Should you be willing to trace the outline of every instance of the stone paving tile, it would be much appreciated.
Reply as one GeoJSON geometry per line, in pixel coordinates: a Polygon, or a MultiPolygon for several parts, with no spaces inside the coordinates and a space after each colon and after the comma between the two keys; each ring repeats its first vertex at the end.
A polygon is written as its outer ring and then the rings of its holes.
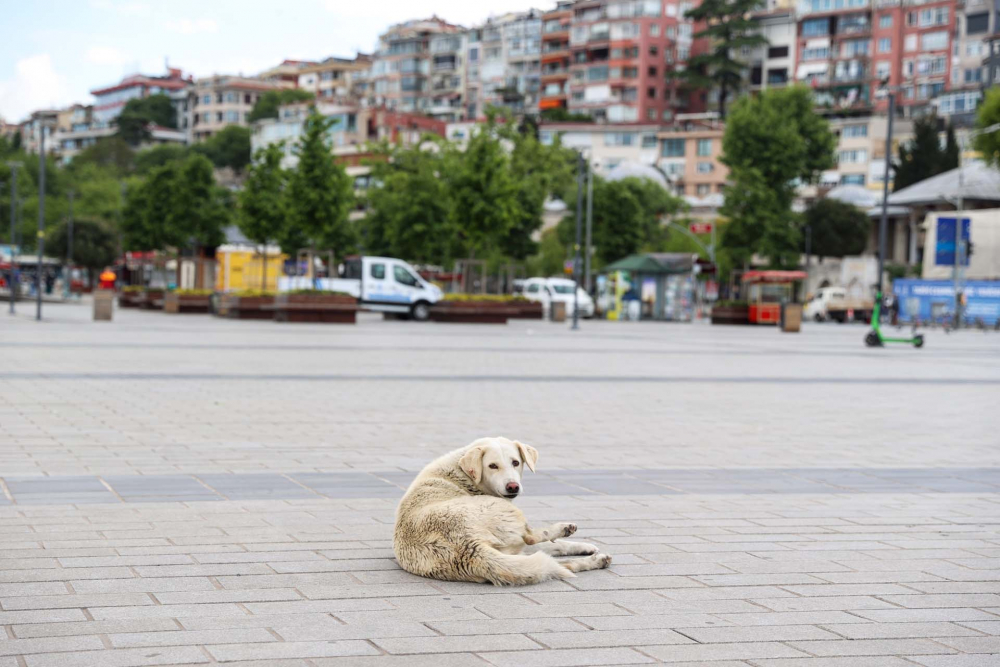
{"type": "Polygon", "coordinates": [[[178,626],[173,619],[129,619],[110,621],[92,621],[37,623],[22,625],[13,625],[12,630],[17,638],[52,637],[82,635],[94,635],[116,633],[143,632],[155,632],[177,630],[178,626]]]}
{"type": "Polygon", "coordinates": [[[217,644],[224,642],[246,644],[277,641],[276,637],[263,628],[233,629],[196,631],[180,630],[175,627],[173,631],[160,631],[108,633],[109,640],[114,648],[159,647],[217,644]]]}
{"type": "Polygon", "coordinates": [[[629,665],[654,663],[653,659],[634,650],[623,648],[598,648],[594,649],[571,649],[527,652],[517,651],[486,653],[478,654],[496,667],[583,667],[605,665],[629,665]]]}
{"type": "Polygon", "coordinates": [[[28,667],[93,667],[98,664],[102,667],[143,667],[157,665],[200,664],[210,662],[209,658],[196,647],[170,647],[151,652],[149,648],[107,650],[98,652],[60,653],[25,656],[28,667]]]}
{"type": "Polygon", "coordinates": [[[954,653],[955,650],[935,641],[927,639],[873,639],[869,640],[846,640],[822,641],[789,642],[788,645],[817,656],[855,656],[939,654],[954,653]]]}
{"type": "Polygon", "coordinates": [[[695,644],[656,647],[652,646],[642,648],[644,653],[664,662],[694,662],[706,663],[711,661],[732,660],[756,660],[766,658],[805,657],[807,653],[784,643],[772,642],[695,644]]]}
{"type": "Polygon", "coordinates": [[[285,658],[312,658],[319,657],[376,655],[380,653],[366,641],[350,641],[316,642],[277,642],[261,644],[228,644],[206,646],[208,652],[217,660],[223,662],[242,660],[271,660],[285,658]]]}
{"type": "Polygon", "coordinates": [[[996,664],[996,656],[985,654],[971,654],[971,655],[907,656],[908,659],[917,664],[927,667],[994,667],[996,664]]]}

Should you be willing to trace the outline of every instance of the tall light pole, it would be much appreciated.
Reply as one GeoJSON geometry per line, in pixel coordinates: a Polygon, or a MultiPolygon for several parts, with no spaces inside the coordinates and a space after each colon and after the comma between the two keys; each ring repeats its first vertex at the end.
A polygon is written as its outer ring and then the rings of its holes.
{"type": "Polygon", "coordinates": [[[585,245],[585,256],[584,260],[585,272],[585,290],[590,294],[591,288],[592,223],[593,219],[593,165],[588,165],[587,203],[586,220],[585,245]]]}
{"type": "Polygon", "coordinates": [[[11,171],[10,196],[10,235],[11,253],[10,276],[9,286],[10,290],[10,307],[9,311],[11,315],[15,314],[16,285],[15,280],[15,276],[17,267],[16,256],[16,247],[15,238],[16,234],[17,192],[17,170],[22,164],[18,162],[8,162],[7,164],[11,171]]]}
{"type": "Polygon", "coordinates": [[[578,156],[578,190],[577,195],[575,241],[575,251],[573,268],[574,286],[574,306],[572,327],[573,331],[579,329],[579,302],[579,294],[578,296],[580,277],[582,220],[583,214],[583,196],[584,174],[586,163],[584,156],[581,152],[578,156]]]}
{"type": "Polygon", "coordinates": [[[45,198],[45,176],[46,168],[45,135],[46,126],[40,123],[39,195],[39,204],[37,238],[38,256],[38,261],[36,269],[36,320],[40,321],[42,317],[42,271],[44,244],[45,198]]]}
{"type": "Polygon", "coordinates": [[[888,123],[886,141],[882,207],[879,228],[879,245],[877,290],[876,299],[881,300],[883,288],[883,275],[886,250],[888,216],[887,212],[888,198],[889,177],[892,153],[892,141],[895,101],[895,92],[891,87],[886,86],[889,101],[888,112],[888,123]]]}
{"type": "Polygon", "coordinates": [[[64,279],[65,291],[65,295],[67,299],[71,296],[71,281],[73,254],[73,226],[74,222],[73,215],[73,203],[75,195],[74,191],[71,190],[67,192],[68,202],[67,243],[66,260],[66,269],[64,279]]]}

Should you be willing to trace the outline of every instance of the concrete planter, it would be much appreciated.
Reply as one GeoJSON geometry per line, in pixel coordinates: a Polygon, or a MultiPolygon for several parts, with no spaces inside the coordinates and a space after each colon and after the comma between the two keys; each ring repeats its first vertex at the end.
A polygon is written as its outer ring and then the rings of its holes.
{"type": "Polygon", "coordinates": [[[543,306],[540,302],[518,301],[508,304],[517,309],[517,314],[509,317],[513,319],[543,319],[544,314],[543,310],[543,306]]]}
{"type": "Polygon", "coordinates": [[[118,304],[119,308],[138,308],[143,298],[143,293],[135,291],[121,291],[118,296],[118,304]]]}
{"type": "Polygon", "coordinates": [[[356,315],[358,308],[357,299],[348,295],[336,294],[307,293],[305,294],[283,293],[276,296],[272,305],[264,307],[274,313],[274,319],[279,322],[308,322],[342,324],[356,324],[356,315]]]}
{"type": "Polygon", "coordinates": [[[711,314],[711,323],[714,325],[718,324],[723,325],[749,325],[749,310],[747,304],[737,305],[713,306],[711,314]]]}
{"type": "Polygon", "coordinates": [[[164,312],[173,314],[190,313],[196,313],[207,314],[210,309],[210,295],[179,295],[174,292],[165,293],[163,305],[164,312]]]}
{"type": "Polygon", "coordinates": [[[165,290],[161,289],[148,289],[141,293],[141,299],[138,304],[140,308],[151,310],[162,310],[164,306],[165,290]]]}
{"type": "Polygon", "coordinates": [[[430,312],[430,319],[437,322],[454,323],[505,324],[509,318],[516,317],[522,312],[518,309],[518,304],[510,302],[482,301],[441,301],[431,307],[430,312]]]}
{"type": "Polygon", "coordinates": [[[241,296],[233,294],[219,294],[219,305],[215,315],[235,319],[263,319],[270,320],[274,319],[274,310],[269,307],[274,305],[275,297],[272,295],[248,296],[241,296]]]}

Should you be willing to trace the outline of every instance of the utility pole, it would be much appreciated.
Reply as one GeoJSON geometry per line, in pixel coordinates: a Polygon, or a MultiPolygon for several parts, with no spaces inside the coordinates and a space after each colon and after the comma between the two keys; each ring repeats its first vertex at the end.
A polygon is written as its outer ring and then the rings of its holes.
{"type": "Polygon", "coordinates": [[[585,289],[589,294],[592,286],[591,279],[592,231],[593,209],[593,168],[589,168],[588,173],[587,200],[586,232],[585,234],[585,289]]]}
{"type": "Polygon", "coordinates": [[[73,203],[75,196],[75,192],[71,190],[67,194],[69,207],[68,212],[67,235],[66,268],[64,277],[65,297],[68,299],[71,295],[71,281],[73,254],[73,226],[74,222],[73,215],[73,203]]]}
{"type": "Polygon", "coordinates": [[[573,268],[574,286],[573,315],[572,330],[578,330],[579,311],[578,304],[579,298],[578,293],[579,287],[581,256],[581,237],[582,231],[584,171],[586,167],[586,160],[581,152],[578,156],[578,190],[577,195],[575,241],[575,251],[573,268]]]}
{"type": "Polygon", "coordinates": [[[957,331],[961,324],[962,292],[960,282],[963,244],[962,239],[962,230],[963,224],[962,215],[964,208],[964,194],[963,159],[964,145],[960,139],[959,144],[958,169],[958,197],[955,230],[955,242],[953,276],[953,282],[955,298],[954,315],[954,326],[957,331]]]}
{"type": "Polygon", "coordinates": [[[887,226],[888,222],[887,213],[888,186],[892,152],[892,141],[895,101],[895,94],[891,88],[888,91],[889,106],[888,111],[888,124],[886,141],[882,207],[879,228],[879,246],[878,269],[876,300],[881,300],[883,289],[883,277],[887,238],[887,226]]]}
{"type": "Polygon", "coordinates": [[[22,164],[18,162],[7,162],[11,172],[10,197],[10,235],[11,255],[9,289],[10,287],[10,306],[9,311],[11,315],[15,315],[16,284],[15,281],[15,276],[17,269],[17,255],[15,239],[17,226],[16,222],[17,214],[17,170],[22,164]]]}
{"type": "Polygon", "coordinates": [[[40,321],[42,317],[42,291],[43,287],[42,272],[44,244],[45,196],[45,176],[46,168],[45,135],[46,125],[40,124],[40,151],[39,174],[39,206],[37,235],[38,261],[35,274],[36,278],[36,320],[40,321]]]}

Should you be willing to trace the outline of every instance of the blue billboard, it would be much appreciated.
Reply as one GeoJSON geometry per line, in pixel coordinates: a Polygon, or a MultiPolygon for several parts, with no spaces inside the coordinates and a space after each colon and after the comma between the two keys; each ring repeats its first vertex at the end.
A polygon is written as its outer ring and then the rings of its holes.
{"type": "MultiPolygon", "coordinates": [[[[956,262],[955,256],[956,250],[956,227],[959,221],[955,218],[938,217],[937,221],[935,253],[935,264],[941,266],[954,266],[956,262]]],[[[962,218],[961,239],[966,249],[962,256],[962,266],[969,266],[968,243],[970,239],[970,218],[962,218]]]]}
{"type": "MultiPolygon", "coordinates": [[[[899,304],[899,317],[901,321],[911,322],[915,319],[925,322],[933,320],[937,321],[954,313],[954,282],[942,280],[899,279],[894,281],[893,290],[899,304]]],[[[970,322],[979,319],[989,325],[994,325],[1000,318],[1000,281],[968,281],[963,284],[966,301],[963,317],[970,322]]]]}

